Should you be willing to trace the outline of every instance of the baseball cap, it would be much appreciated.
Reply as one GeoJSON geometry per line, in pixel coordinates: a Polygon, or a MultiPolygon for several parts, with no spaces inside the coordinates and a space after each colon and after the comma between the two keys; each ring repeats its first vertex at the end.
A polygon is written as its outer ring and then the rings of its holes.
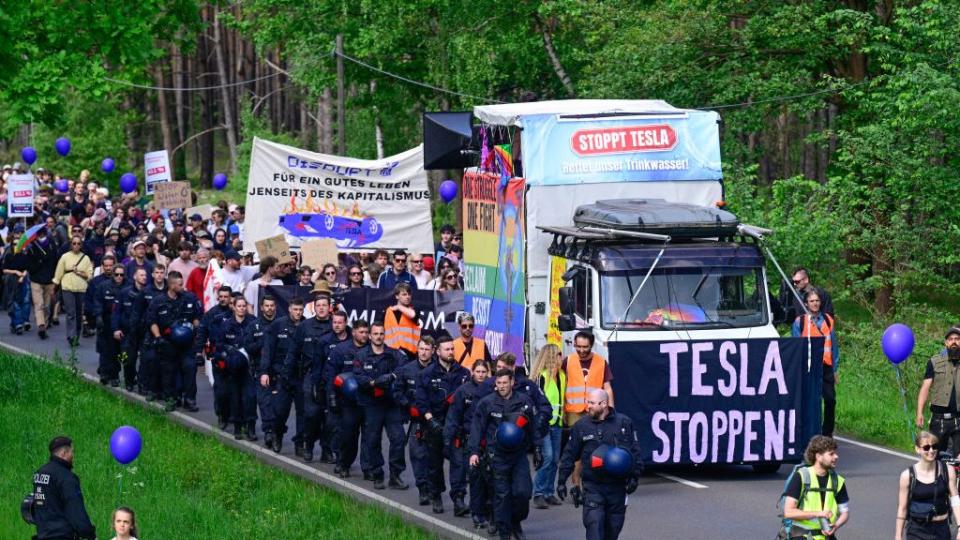
{"type": "Polygon", "coordinates": [[[947,331],[945,335],[945,339],[949,338],[952,334],[960,335],[960,323],[959,323],[950,327],[947,331]]]}
{"type": "Polygon", "coordinates": [[[141,240],[136,240],[132,245],[133,250],[139,246],[142,246],[146,247],[146,243],[145,242],[141,240]]]}
{"type": "Polygon", "coordinates": [[[235,251],[231,250],[224,254],[226,260],[241,260],[241,257],[239,253],[235,251]]]}
{"type": "Polygon", "coordinates": [[[201,221],[204,219],[203,218],[200,214],[196,213],[190,216],[190,218],[191,221],[201,221]]]}

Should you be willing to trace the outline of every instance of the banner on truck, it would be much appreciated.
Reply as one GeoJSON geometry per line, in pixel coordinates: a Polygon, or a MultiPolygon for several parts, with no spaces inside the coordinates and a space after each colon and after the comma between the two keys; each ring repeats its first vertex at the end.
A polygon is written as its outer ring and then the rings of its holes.
{"type": "Polygon", "coordinates": [[[526,284],[524,203],[525,179],[513,177],[502,189],[500,176],[496,174],[469,172],[464,175],[462,184],[465,264],[464,275],[464,309],[475,317],[474,335],[484,339],[493,357],[504,351],[515,353],[518,363],[523,363],[524,355],[526,284]]]}
{"type": "Polygon", "coordinates": [[[609,349],[612,383],[618,411],[628,414],[635,423],[646,463],[662,464],[800,462],[808,439],[819,432],[822,377],[822,339],[766,339],[658,342],[610,342],[609,349]]]}
{"type": "Polygon", "coordinates": [[[561,118],[556,115],[537,115],[525,117],[523,131],[523,173],[531,185],[557,185],[581,183],[698,180],[718,180],[722,178],[718,125],[719,117],[714,111],[687,111],[683,114],[659,117],[561,118]]]}
{"type": "Polygon", "coordinates": [[[11,175],[7,182],[7,189],[9,201],[7,216],[10,218],[25,217],[32,217],[34,212],[34,196],[35,180],[32,174],[11,175]]]}
{"type": "Polygon", "coordinates": [[[340,249],[404,249],[417,253],[432,253],[431,194],[423,164],[422,145],[403,153],[379,160],[364,160],[320,154],[255,138],[252,151],[246,199],[247,217],[242,233],[243,245],[252,245],[258,240],[284,233],[291,247],[299,247],[304,241],[314,238],[332,238],[340,249]]]}
{"type": "Polygon", "coordinates": [[[149,152],[144,155],[145,179],[145,189],[146,193],[152,195],[154,192],[158,183],[168,182],[172,181],[171,171],[168,154],[166,150],[149,152]]]}

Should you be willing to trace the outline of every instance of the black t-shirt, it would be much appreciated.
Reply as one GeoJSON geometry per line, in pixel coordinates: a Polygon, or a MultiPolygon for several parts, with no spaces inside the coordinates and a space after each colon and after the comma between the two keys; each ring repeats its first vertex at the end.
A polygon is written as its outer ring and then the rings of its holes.
{"type": "MultiPolygon", "coordinates": [[[[796,499],[800,504],[801,480],[801,476],[799,471],[793,475],[788,484],[785,492],[786,496],[796,499]]],[[[838,504],[847,504],[849,501],[846,482],[845,482],[836,495],[836,501],[838,504]]],[[[817,476],[817,485],[822,486],[826,486],[828,479],[828,474],[821,476],[817,476]]],[[[826,491],[821,492],[821,508],[825,501],[826,491]]]]}
{"type": "MultiPolygon", "coordinates": [[[[956,388],[952,388],[948,407],[938,406],[931,404],[930,409],[932,413],[947,414],[956,413],[957,411],[956,388]]],[[[934,364],[932,360],[930,360],[927,365],[924,379],[934,379],[934,364]]]]}

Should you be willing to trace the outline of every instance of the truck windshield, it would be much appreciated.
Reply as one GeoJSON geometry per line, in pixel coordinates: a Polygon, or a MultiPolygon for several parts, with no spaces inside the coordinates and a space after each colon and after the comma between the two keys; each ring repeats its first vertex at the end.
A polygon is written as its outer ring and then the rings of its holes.
{"type": "Polygon", "coordinates": [[[712,267],[655,269],[635,300],[630,304],[648,270],[642,269],[605,273],[601,275],[601,285],[602,327],[606,329],[628,329],[633,330],[725,328],[760,326],[767,324],[766,299],[762,289],[763,280],[761,268],[712,267]]]}

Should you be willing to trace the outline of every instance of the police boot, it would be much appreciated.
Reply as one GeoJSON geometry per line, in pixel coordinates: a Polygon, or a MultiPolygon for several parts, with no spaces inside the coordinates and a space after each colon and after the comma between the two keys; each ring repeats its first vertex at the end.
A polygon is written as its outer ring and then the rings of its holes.
{"type": "Polygon", "coordinates": [[[218,416],[218,428],[225,431],[228,427],[228,423],[226,419],[222,416],[218,416]]]}
{"type": "Polygon", "coordinates": [[[405,483],[400,479],[399,475],[395,473],[391,473],[388,483],[388,487],[392,489],[401,490],[405,490],[409,488],[409,485],[405,483]]]}
{"type": "Polygon", "coordinates": [[[282,451],[283,435],[282,433],[280,434],[275,434],[273,439],[271,449],[278,454],[282,451]]]}
{"type": "Polygon", "coordinates": [[[304,444],[301,442],[295,442],[295,449],[294,453],[296,457],[304,457],[304,444]]]}
{"type": "Polygon", "coordinates": [[[236,424],[234,428],[234,439],[239,440],[243,438],[243,435],[244,429],[240,424],[236,424]]]}
{"type": "Polygon", "coordinates": [[[320,462],[328,464],[332,464],[336,463],[336,458],[333,452],[329,448],[323,447],[321,449],[320,462]]]}
{"type": "Polygon", "coordinates": [[[419,506],[426,506],[430,504],[430,498],[428,494],[423,490],[425,489],[420,488],[419,493],[419,506]]]}
{"type": "Polygon", "coordinates": [[[374,489],[378,490],[382,490],[386,488],[385,487],[384,480],[382,476],[375,476],[373,479],[373,485],[374,489]]]}
{"type": "Polygon", "coordinates": [[[521,525],[519,521],[513,525],[513,531],[512,535],[514,540],[526,540],[526,538],[521,525]]]}
{"type": "Polygon", "coordinates": [[[344,479],[350,477],[349,468],[345,467],[338,464],[334,469],[334,473],[339,477],[344,479]]]}
{"type": "Polygon", "coordinates": [[[495,522],[490,520],[488,525],[487,530],[488,535],[493,536],[498,536],[498,528],[495,522]]]}
{"type": "Polygon", "coordinates": [[[200,410],[195,402],[196,401],[189,400],[185,400],[184,404],[184,408],[188,411],[191,412],[197,412],[200,410]]]}
{"type": "Polygon", "coordinates": [[[461,517],[466,516],[469,512],[469,507],[465,504],[464,499],[464,495],[458,495],[453,497],[454,509],[454,515],[457,517],[461,517]]]}
{"type": "Polygon", "coordinates": [[[441,497],[438,495],[431,497],[432,509],[433,513],[440,514],[444,512],[444,509],[441,497]]]}
{"type": "Polygon", "coordinates": [[[362,475],[364,480],[368,481],[372,481],[375,479],[374,478],[373,474],[367,471],[363,471],[362,475]]]}
{"type": "Polygon", "coordinates": [[[176,403],[174,399],[170,398],[165,401],[164,407],[164,411],[167,412],[173,412],[176,408],[176,403]]]}
{"type": "Polygon", "coordinates": [[[304,447],[303,451],[303,455],[302,455],[304,462],[309,463],[313,461],[314,457],[313,451],[314,443],[307,443],[304,447]]]}
{"type": "Polygon", "coordinates": [[[257,441],[258,439],[256,434],[256,430],[255,423],[248,423],[246,430],[245,436],[247,441],[257,441]]]}
{"type": "Polygon", "coordinates": [[[273,449],[274,440],[274,436],[272,431],[264,431],[264,446],[269,449],[273,449]]]}

